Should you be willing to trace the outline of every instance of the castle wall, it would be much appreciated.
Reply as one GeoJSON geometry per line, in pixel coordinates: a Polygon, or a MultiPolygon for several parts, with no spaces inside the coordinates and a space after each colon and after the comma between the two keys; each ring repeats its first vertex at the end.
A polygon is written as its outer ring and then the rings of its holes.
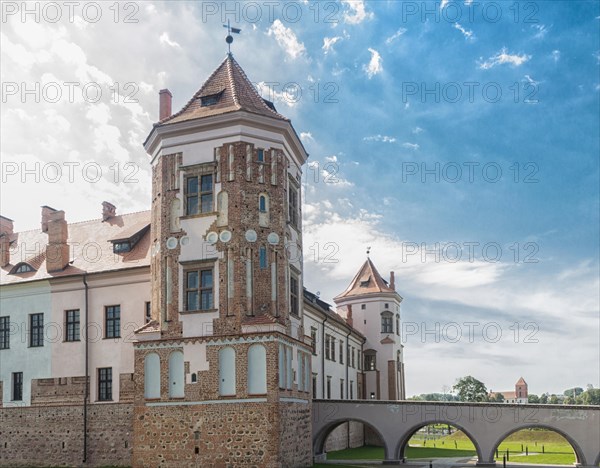
{"type": "MultiPolygon", "coordinates": [[[[21,407],[0,408],[0,467],[80,466],[83,459],[83,405],[71,405],[67,406],[21,407]]],[[[133,405],[129,403],[117,403],[113,404],[95,404],[88,407],[88,466],[131,466],[133,426],[133,405]]]]}

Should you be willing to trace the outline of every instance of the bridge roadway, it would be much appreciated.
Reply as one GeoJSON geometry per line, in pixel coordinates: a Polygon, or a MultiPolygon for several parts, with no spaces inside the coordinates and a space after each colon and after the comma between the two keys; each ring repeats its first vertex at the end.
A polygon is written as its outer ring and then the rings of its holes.
{"type": "Polygon", "coordinates": [[[579,467],[597,467],[600,463],[600,406],[560,405],[523,405],[495,403],[431,402],[407,401],[344,400],[313,400],[313,449],[316,461],[324,459],[324,448],[327,437],[337,426],[348,421],[356,421],[370,426],[379,436],[384,446],[386,464],[397,464],[402,462],[408,442],[414,433],[426,425],[440,423],[449,424],[463,431],[472,441],[477,452],[478,466],[495,466],[495,450],[506,437],[518,430],[537,427],[553,430],[562,435],[572,446],[579,467]]]}

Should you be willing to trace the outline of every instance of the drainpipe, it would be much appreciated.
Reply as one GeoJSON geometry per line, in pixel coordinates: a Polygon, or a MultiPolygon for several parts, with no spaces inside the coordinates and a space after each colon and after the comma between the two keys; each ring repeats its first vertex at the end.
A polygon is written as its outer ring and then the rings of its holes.
{"type": "Polygon", "coordinates": [[[321,351],[322,369],[322,399],[326,399],[325,387],[326,383],[325,382],[326,378],[325,373],[325,323],[327,322],[328,318],[326,315],[325,318],[323,322],[322,323],[322,347],[321,351]]]}
{"type": "Polygon", "coordinates": [[[87,463],[87,427],[88,425],[87,414],[89,394],[89,339],[88,335],[89,331],[88,326],[89,317],[88,310],[88,293],[89,287],[87,281],[87,274],[83,274],[83,282],[85,290],[85,309],[84,313],[85,317],[85,392],[84,397],[83,420],[83,428],[84,432],[83,439],[83,463],[87,463]]]}
{"type": "MultiPolygon", "coordinates": [[[[348,350],[350,349],[349,340],[350,335],[352,330],[350,329],[347,334],[345,343],[346,349],[346,358],[345,362],[346,366],[346,399],[349,399],[349,364],[350,356],[348,350]]],[[[350,420],[347,423],[347,449],[351,448],[350,443],[350,420]]]]}

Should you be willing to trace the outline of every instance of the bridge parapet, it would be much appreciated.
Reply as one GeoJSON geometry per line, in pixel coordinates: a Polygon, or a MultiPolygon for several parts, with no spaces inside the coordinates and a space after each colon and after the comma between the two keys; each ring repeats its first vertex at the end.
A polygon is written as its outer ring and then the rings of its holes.
{"type": "Polygon", "coordinates": [[[596,467],[600,461],[600,406],[560,405],[533,405],[493,403],[434,402],[353,400],[313,400],[313,447],[315,456],[322,455],[328,434],[338,425],[349,420],[359,421],[370,426],[380,437],[384,445],[385,461],[398,463],[402,460],[409,440],[416,431],[429,424],[449,424],[463,431],[472,440],[477,452],[479,466],[493,466],[495,449],[507,436],[521,429],[537,427],[553,430],[562,435],[572,446],[579,466],[596,467]]]}

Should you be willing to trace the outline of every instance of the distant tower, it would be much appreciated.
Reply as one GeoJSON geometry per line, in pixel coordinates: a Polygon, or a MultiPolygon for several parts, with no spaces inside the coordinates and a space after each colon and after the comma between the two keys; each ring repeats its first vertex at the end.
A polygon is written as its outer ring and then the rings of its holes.
{"type": "Polygon", "coordinates": [[[403,355],[403,346],[400,341],[400,305],[403,298],[396,292],[394,272],[391,272],[389,284],[382,278],[370,258],[367,258],[346,290],[334,299],[339,313],[346,317],[351,316],[353,326],[367,338],[363,351],[362,361],[364,376],[360,398],[388,400],[398,400],[405,399],[405,377],[403,355]]]}
{"type": "Polygon", "coordinates": [[[230,53],[181,111],[171,115],[171,92],[161,91],[161,120],[155,124],[144,145],[152,163],[152,321],[135,332],[136,385],[133,465],[137,466],[311,466],[310,348],[305,344],[302,323],[303,283],[301,221],[301,169],[308,156],[290,121],[276,111],[272,103],[262,99],[230,53]]]}
{"type": "Polygon", "coordinates": [[[528,399],[528,386],[526,382],[523,378],[524,377],[520,377],[520,379],[516,382],[515,387],[515,396],[518,400],[522,398],[526,400],[528,399]]]}

